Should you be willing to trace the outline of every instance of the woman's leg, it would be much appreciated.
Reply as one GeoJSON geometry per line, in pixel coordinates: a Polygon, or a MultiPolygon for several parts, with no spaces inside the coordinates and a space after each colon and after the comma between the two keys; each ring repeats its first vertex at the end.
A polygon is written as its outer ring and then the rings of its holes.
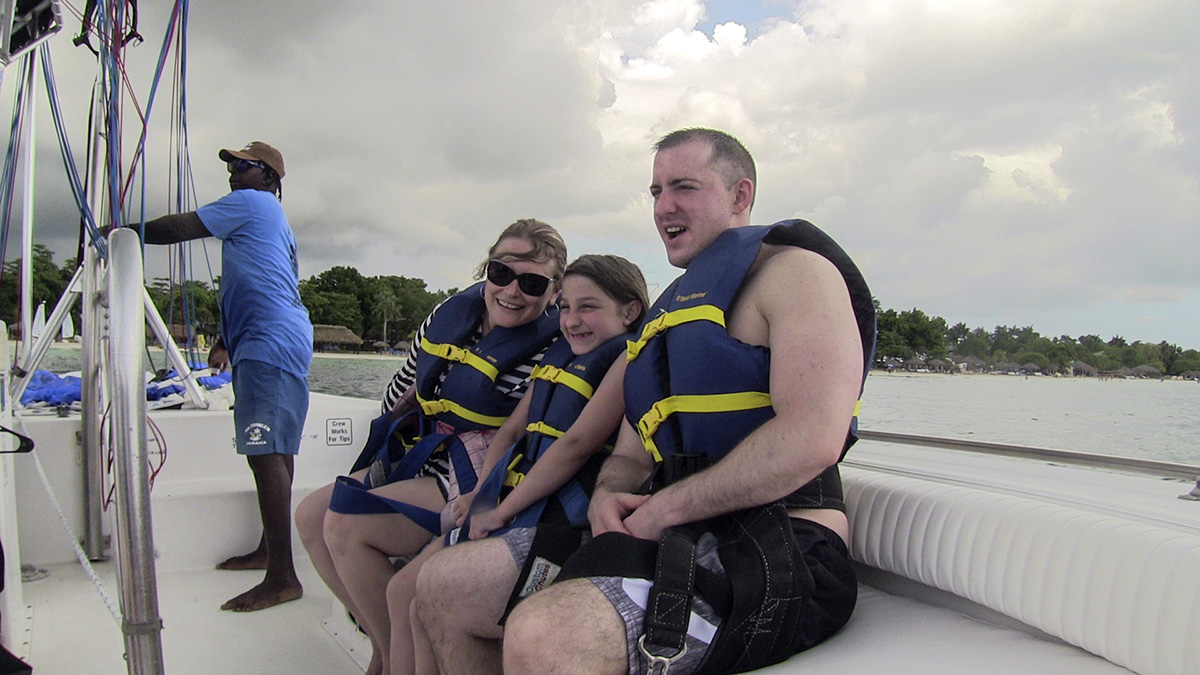
{"type": "MultiPolygon", "coordinates": [[[[370,637],[376,650],[382,652],[382,664],[385,669],[389,667],[387,650],[391,632],[387,606],[386,591],[388,583],[395,571],[389,558],[394,556],[413,557],[433,538],[430,533],[400,514],[343,514],[330,511],[325,516],[324,529],[325,541],[337,574],[357,611],[355,615],[370,637]]],[[[444,501],[435,477],[422,477],[386,485],[371,491],[381,496],[435,511],[444,508],[444,501]]]]}
{"type": "MultiPolygon", "coordinates": [[[[294,518],[299,535],[314,567],[322,579],[338,599],[357,620],[358,614],[348,593],[338,575],[324,539],[324,519],[329,506],[334,484],[330,483],[314,492],[301,501],[297,507],[294,518]]],[[[366,473],[366,469],[351,474],[351,477],[362,480],[366,473]]]]}
{"type": "Polygon", "coordinates": [[[338,576],[324,539],[323,531],[325,515],[328,509],[333,488],[333,483],[320,488],[302,500],[297,507],[295,515],[295,522],[302,544],[306,550],[314,567],[323,581],[351,614],[356,614],[352,601],[338,576]]]}

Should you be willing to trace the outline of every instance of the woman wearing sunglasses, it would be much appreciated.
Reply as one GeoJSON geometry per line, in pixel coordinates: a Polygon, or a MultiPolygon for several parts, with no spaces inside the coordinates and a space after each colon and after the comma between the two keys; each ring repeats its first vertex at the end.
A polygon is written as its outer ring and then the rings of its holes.
{"type": "MultiPolygon", "coordinates": [[[[638,267],[623,258],[610,255],[584,255],[568,266],[563,278],[559,320],[564,339],[553,344],[533,375],[533,382],[522,401],[489,446],[482,475],[487,476],[475,492],[458,500],[453,507],[460,528],[433,542],[392,577],[387,586],[387,604],[392,624],[392,639],[388,655],[391,673],[436,672],[420,626],[410,627],[409,612],[417,575],[426,560],[449,543],[494,537],[491,541],[471,543],[466,557],[455,557],[473,578],[457,580],[456,587],[487,588],[487,602],[474,604],[471,616],[495,630],[515,585],[530,592],[537,584],[515,583],[528,559],[548,560],[559,565],[569,552],[578,547],[587,522],[588,494],[624,411],[623,381],[625,347],[643,318],[648,303],[646,284],[638,267]],[[513,566],[478,566],[479,559],[498,560],[511,555],[513,566]],[[523,434],[515,444],[504,445],[508,432],[523,434]]],[[[434,557],[431,564],[438,565],[442,557],[434,557]]]]}
{"type": "MultiPolygon", "coordinates": [[[[406,451],[384,443],[378,455],[365,457],[368,465],[303,499],[296,512],[297,529],[318,573],[367,632],[380,655],[378,636],[387,643],[389,632],[371,630],[387,621],[382,592],[393,569],[388,558],[413,556],[450,522],[449,507],[462,491],[472,491],[488,444],[522,399],[532,371],[558,333],[557,307],[552,305],[566,261],[565,243],[550,225],[527,218],[505,228],[476,273],[485,279],[441,303],[421,325],[413,342],[409,359],[393,379],[384,400],[384,423],[415,424],[419,441],[406,451]],[[344,574],[359,578],[379,578],[379,612],[348,591],[344,574]]],[[[382,664],[377,657],[368,672],[379,672],[382,664]]],[[[391,429],[382,436],[395,437],[391,429]]]]}

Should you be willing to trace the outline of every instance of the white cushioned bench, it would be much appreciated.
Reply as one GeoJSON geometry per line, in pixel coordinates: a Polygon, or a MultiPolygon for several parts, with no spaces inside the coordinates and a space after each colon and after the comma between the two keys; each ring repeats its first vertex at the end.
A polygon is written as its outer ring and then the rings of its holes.
{"type": "Polygon", "coordinates": [[[832,672],[947,673],[1099,673],[1132,671],[1146,675],[1200,673],[1200,536],[1193,532],[1018,495],[842,466],[852,534],[852,557],[864,566],[859,605],[849,624],[826,643],[760,673],[832,672]]]}

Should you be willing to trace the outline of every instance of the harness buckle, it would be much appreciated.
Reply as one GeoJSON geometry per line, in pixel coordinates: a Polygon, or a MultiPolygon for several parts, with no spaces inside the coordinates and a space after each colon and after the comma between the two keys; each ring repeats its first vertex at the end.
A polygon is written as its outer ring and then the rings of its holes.
{"type": "Polygon", "coordinates": [[[647,659],[648,663],[647,675],[667,675],[673,663],[684,656],[687,652],[687,646],[685,641],[680,650],[672,656],[662,656],[651,653],[645,645],[646,635],[644,634],[639,637],[637,645],[640,652],[647,659]]]}

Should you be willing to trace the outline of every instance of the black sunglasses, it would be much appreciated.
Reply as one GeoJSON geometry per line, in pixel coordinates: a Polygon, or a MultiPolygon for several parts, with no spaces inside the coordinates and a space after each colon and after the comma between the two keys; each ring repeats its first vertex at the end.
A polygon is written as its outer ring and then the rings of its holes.
{"type": "Polygon", "coordinates": [[[262,170],[266,170],[268,168],[264,163],[257,161],[242,159],[235,159],[227,162],[229,172],[233,174],[239,174],[247,170],[251,167],[256,167],[262,170]]]}
{"type": "Polygon", "coordinates": [[[525,273],[517,274],[511,267],[499,261],[493,260],[488,262],[486,269],[486,279],[499,287],[506,287],[516,279],[521,292],[532,297],[540,297],[545,293],[552,279],[543,275],[534,273],[525,273]]]}

